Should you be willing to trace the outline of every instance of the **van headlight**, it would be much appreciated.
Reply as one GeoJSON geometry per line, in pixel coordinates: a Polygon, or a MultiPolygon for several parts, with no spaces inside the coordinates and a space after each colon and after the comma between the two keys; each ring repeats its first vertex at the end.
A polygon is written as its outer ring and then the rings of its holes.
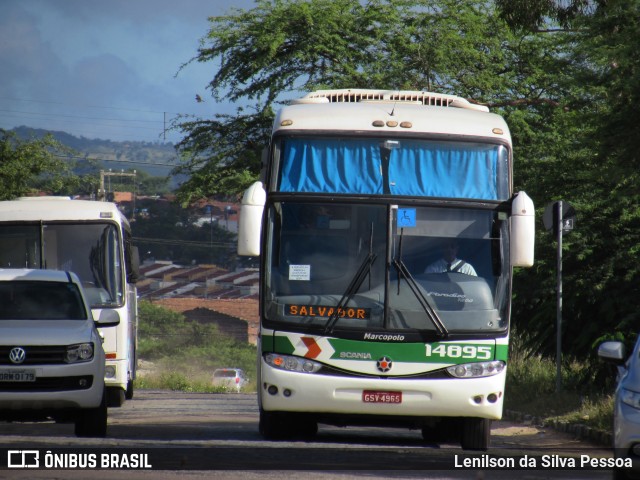
{"type": "Polygon", "coordinates": [[[505,362],[496,360],[496,361],[483,362],[463,364],[452,366],[447,368],[447,372],[451,375],[457,378],[471,378],[486,377],[496,375],[502,372],[505,367],[505,362]]]}
{"type": "Polygon", "coordinates": [[[276,353],[269,353],[264,356],[266,363],[275,368],[291,371],[306,373],[314,373],[320,370],[322,366],[320,363],[304,358],[295,356],[275,354],[276,353]]]}
{"type": "Polygon", "coordinates": [[[64,359],[66,363],[71,363],[86,362],[92,360],[94,355],[94,348],[93,343],[81,343],[83,344],[78,344],[67,346],[66,354],[64,359]]]}

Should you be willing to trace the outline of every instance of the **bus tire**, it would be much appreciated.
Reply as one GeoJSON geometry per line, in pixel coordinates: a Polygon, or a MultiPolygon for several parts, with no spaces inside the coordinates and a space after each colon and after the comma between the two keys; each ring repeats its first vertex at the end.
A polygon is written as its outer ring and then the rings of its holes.
{"type": "Polygon", "coordinates": [[[109,387],[106,389],[107,393],[107,407],[121,407],[125,400],[125,390],[119,387],[109,387]]]}
{"type": "Polygon", "coordinates": [[[467,450],[477,450],[486,451],[490,445],[491,420],[482,418],[464,418],[462,423],[461,442],[462,449],[467,450]]]}
{"type": "Polygon", "coordinates": [[[259,433],[267,440],[280,440],[286,438],[287,434],[287,426],[284,421],[284,416],[278,412],[267,412],[261,409],[259,417],[259,433]]]}
{"type": "Polygon", "coordinates": [[[125,393],[125,400],[129,400],[133,399],[134,395],[134,383],[132,379],[129,379],[127,383],[127,387],[125,393]]]}

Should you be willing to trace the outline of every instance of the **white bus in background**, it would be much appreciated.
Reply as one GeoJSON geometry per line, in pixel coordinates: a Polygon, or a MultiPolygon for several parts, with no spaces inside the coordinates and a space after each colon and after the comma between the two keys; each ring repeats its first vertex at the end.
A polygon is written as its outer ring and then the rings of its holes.
{"type": "Polygon", "coordinates": [[[338,90],[314,92],[282,108],[276,116],[263,179],[245,192],[239,223],[239,255],[261,256],[258,391],[261,433],[268,438],[315,434],[318,423],[388,425],[421,428],[425,441],[458,440],[464,449],[484,450],[489,446],[491,421],[502,417],[508,355],[512,267],[533,265],[534,207],[526,192],[513,192],[511,136],[503,118],[460,97],[415,91],[338,90]]]}
{"type": "Polygon", "coordinates": [[[133,397],[133,382],[136,376],[137,320],[137,297],[136,286],[139,264],[137,248],[132,245],[129,222],[115,204],[107,202],[72,200],[67,197],[25,197],[17,200],[0,202],[0,268],[37,268],[73,271],[81,280],[92,309],[94,318],[102,320],[99,329],[103,337],[106,360],[105,377],[108,406],[121,406],[124,401],[133,397]]]}

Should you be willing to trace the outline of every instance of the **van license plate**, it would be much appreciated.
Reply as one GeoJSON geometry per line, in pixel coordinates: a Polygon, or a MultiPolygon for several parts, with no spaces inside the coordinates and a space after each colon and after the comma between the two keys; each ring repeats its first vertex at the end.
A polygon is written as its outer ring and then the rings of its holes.
{"type": "Polygon", "coordinates": [[[362,396],[362,401],[365,403],[379,403],[394,404],[398,404],[402,403],[402,392],[380,391],[376,391],[364,390],[362,396]]]}
{"type": "Polygon", "coordinates": [[[36,379],[36,375],[35,370],[22,370],[18,371],[14,370],[0,370],[0,382],[34,382],[36,379]]]}

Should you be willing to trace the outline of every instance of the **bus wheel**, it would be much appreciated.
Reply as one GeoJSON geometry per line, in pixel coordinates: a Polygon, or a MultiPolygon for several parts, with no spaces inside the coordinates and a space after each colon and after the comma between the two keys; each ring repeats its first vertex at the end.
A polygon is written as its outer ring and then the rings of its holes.
{"type": "Polygon", "coordinates": [[[125,392],[122,388],[116,387],[107,387],[107,407],[121,407],[125,400],[125,392]]]}
{"type": "Polygon", "coordinates": [[[491,419],[475,418],[464,418],[462,424],[461,447],[465,450],[487,450],[489,446],[491,429],[491,419]]]}
{"type": "Polygon", "coordinates": [[[259,418],[259,432],[266,440],[277,440],[285,438],[287,435],[287,428],[288,426],[284,420],[284,415],[278,412],[268,412],[261,410],[259,418]]]}
{"type": "Polygon", "coordinates": [[[134,393],[134,389],[133,380],[129,378],[127,385],[127,387],[125,393],[125,400],[129,400],[133,399],[134,393]]]}

